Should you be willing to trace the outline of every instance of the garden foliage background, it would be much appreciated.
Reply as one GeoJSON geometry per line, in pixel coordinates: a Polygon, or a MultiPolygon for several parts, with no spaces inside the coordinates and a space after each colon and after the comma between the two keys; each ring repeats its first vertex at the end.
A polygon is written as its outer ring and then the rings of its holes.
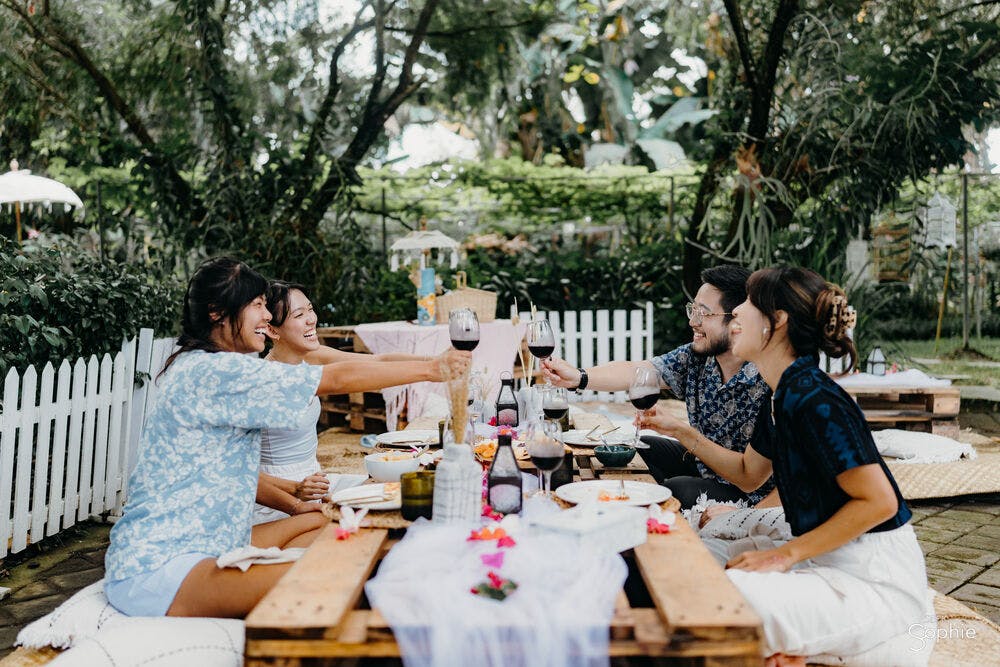
{"type": "MultiPolygon", "coordinates": [[[[224,253],[237,254],[266,274],[308,284],[324,321],[334,324],[413,317],[413,290],[404,271],[391,273],[383,251],[383,224],[390,242],[423,218],[465,242],[471,283],[498,291],[504,312],[515,296],[545,309],[622,307],[650,300],[657,304],[657,345],[670,346],[688,337],[680,311],[705,265],[736,260],[754,268],[780,262],[808,265],[834,281],[846,281],[844,251],[849,238],[871,238],[878,217],[895,210],[905,218],[937,188],[957,202],[957,169],[982,169],[983,136],[1000,118],[1000,2],[949,0],[696,0],[692,2],[551,0],[419,0],[336,2],[321,0],[0,0],[0,157],[73,185],[89,206],[84,222],[60,213],[27,217],[37,235],[21,248],[2,243],[0,367],[117,348],[121,334],[145,325],[173,334],[183,284],[203,257],[224,253]],[[442,124],[478,140],[479,160],[438,164],[397,175],[391,144],[407,127],[442,124]],[[611,150],[624,165],[594,168],[587,158],[611,150]]],[[[944,271],[944,253],[913,249],[905,256],[907,282],[887,285],[851,284],[862,350],[878,341],[930,334],[944,271]]],[[[1000,218],[1000,183],[984,177],[970,187],[970,223],[978,229],[1000,218]]],[[[972,259],[988,303],[982,333],[998,332],[996,248],[972,259]]],[[[952,280],[945,331],[955,331],[960,284],[952,280]]],[[[13,238],[13,215],[0,212],[0,237],[13,238]]]]}

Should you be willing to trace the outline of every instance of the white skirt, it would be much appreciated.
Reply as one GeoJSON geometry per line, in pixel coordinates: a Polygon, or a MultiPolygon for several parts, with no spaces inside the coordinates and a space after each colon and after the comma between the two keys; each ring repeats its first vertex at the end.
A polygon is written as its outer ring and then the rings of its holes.
{"type": "MultiPolygon", "coordinates": [[[[284,479],[299,482],[307,476],[321,471],[317,458],[313,458],[298,462],[284,465],[260,464],[260,472],[284,479]]],[[[255,503],[252,521],[252,525],[256,525],[290,517],[290,515],[279,510],[255,503]]]]}
{"type": "MultiPolygon", "coordinates": [[[[806,656],[853,656],[869,650],[927,620],[927,583],[924,558],[911,525],[907,525],[888,531],[864,534],[837,549],[799,564],[789,572],[751,572],[735,569],[727,569],[727,575],[762,618],[765,638],[765,655],[776,653],[806,656]]],[[[926,664],[926,658],[905,650],[896,664],[926,664]]],[[[766,545],[745,541],[747,549],[762,549],[779,544],[766,545]]]]}

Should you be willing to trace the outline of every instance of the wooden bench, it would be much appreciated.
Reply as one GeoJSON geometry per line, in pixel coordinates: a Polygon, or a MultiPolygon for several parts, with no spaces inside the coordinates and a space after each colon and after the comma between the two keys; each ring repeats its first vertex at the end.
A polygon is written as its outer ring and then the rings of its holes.
{"type": "Polygon", "coordinates": [[[959,432],[960,392],[956,386],[921,388],[891,387],[845,387],[846,391],[856,400],[864,412],[867,421],[873,429],[892,428],[929,432],[949,437],[956,437],[959,432]]]}

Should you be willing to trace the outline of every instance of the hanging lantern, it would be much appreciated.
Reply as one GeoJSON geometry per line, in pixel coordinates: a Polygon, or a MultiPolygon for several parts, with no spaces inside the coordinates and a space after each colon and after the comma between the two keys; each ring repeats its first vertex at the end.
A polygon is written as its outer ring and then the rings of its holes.
{"type": "Polygon", "coordinates": [[[886,359],[880,347],[876,346],[868,356],[866,364],[866,372],[871,375],[882,376],[886,375],[886,359]]]}
{"type": "Polygon", "coordinates": [[[950,200],[939,192],[935,192],[924,207],[918,213],[924,224],[924,233],[923,246],[928,247],[948,248],[956,246],[957,232],[957,210],[950,200]]]}

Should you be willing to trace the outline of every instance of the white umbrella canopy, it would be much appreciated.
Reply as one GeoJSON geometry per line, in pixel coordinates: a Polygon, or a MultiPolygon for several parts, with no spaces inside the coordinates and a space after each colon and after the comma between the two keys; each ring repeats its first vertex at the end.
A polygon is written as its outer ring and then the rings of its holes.
{"type": "Polygon", "coordinates": [[[0,204],[10,204],[14,206],[18,229],[18,239],[20,243],[20,207],[25,204],[40,204],[50,209],[52,204],[62,204],[68,208],[74,207],[84,211],[83,202],[75,192],[67,186],[55,180],[31,174],[30,170],[19,170],[16,159],[11,164],[11,171],[0,175],[0,204]]]}

